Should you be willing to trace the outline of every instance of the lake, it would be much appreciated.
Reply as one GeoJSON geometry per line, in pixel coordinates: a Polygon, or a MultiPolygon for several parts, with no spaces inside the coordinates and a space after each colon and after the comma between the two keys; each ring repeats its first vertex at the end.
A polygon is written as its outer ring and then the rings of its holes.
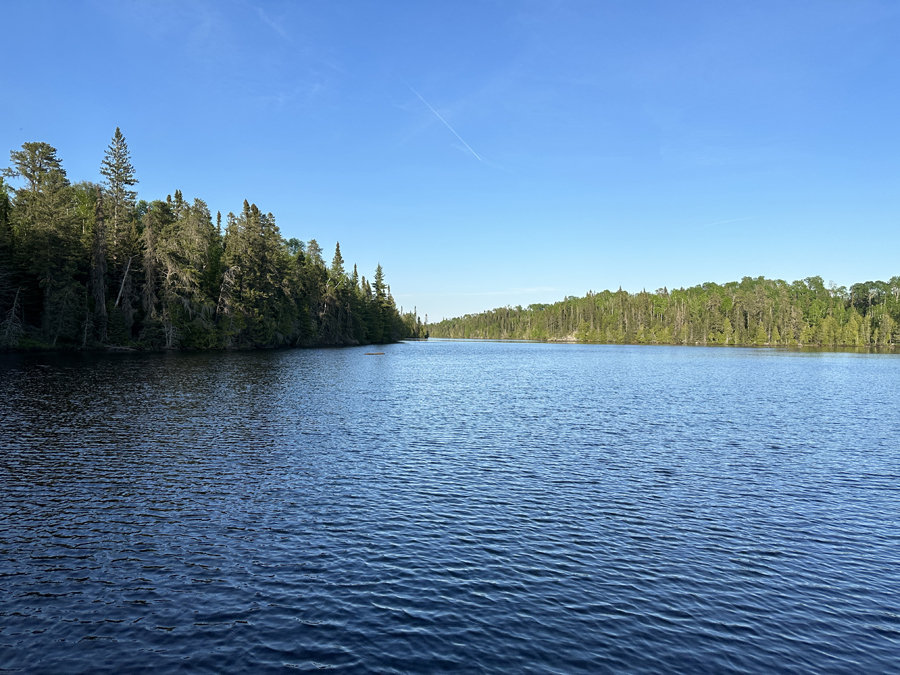
{"type": "Polygon", "coordinates": [[[794,350],[433,341],[364,348],[217,353],[0,355],[0,672],[292,672],[330,668],[349,673],[874,673],[900,670],[900,355],[806,352],[794,350]]]}

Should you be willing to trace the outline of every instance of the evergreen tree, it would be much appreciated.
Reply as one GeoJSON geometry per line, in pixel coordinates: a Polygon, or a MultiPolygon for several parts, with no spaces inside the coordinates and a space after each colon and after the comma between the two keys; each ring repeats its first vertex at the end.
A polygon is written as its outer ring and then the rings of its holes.
{"type": "Polygon", "coordinates": [[[53,147],[43,143],[29,143],[11,154],[12,165],[3,176],[23,181],[16,189],[0,179],[0,349],[16,348],[29,338],[37,344],[84,348],[115,344],[155,349],[230,347],[265,347],[307,344],[341,344],[390,340],[417,331],[417,317],[399,316],[379,265],[374,293],[355,268],[348,278],[338,243],[330,266],[326,267],[317,241],[283,240],[273,216],[245,201],[240,215],[229,214],[223,234],[221,213],[214,220],[203,200],[187,201],[179,189],[164,200],[135,202],[133,169],[122,133],[118,129],[102,163],[103,187],[84,181],[71,186],[53,147]]]}
{"type": "Polygon", "coordinates": [[[141,288],[142,315],[139,336],[141,343],[150,348],[170,347],[175,341],[175,331],[165,311],[165,307],[160,301],[161,273],[161,253],[159,249],[159,241],[162,231],[173,218],[166,202],[153,201],[143,217],[142,248],[142,264],[143,281],[141,288]]]}
{"type": "Polygon", "coordinates": [[[385,286],[383,269],[379,262],[376,268],[374,279],[374,291],[376,299],[381,299],[385,297],[385,292],[386,286],[385,286]]]}
{"type": "Polygon", "coordinates": [[[215,315],[222,335],[225,347],[230,347],[234,345],[238,334],[243,327],[242,316],[235,310],[240,308],[240,297],[243,284],[242,277],[244,266],[245,252],[244,239],[239,222],[233,213],[229,213],[226,220],[227,224],[222,246],[223,250],[222,263],[223,274],[219,290],[215,315]]]}
{"type": "Polygon", "coordinates": [[[74,216],[75,212],[71,187],[54,148],[45,142],[23,143],[22,150],[10,152],[13,167],[4,170],[4,176],[24,179],[25,185],[21,188],[13,190],[12,229],[19,266],[37,283],[28,284],[33,289],[42,288],[41,300],[26,297],[22,307],[26,312],[31,307],[40,314],[43,337],[55,346],[61,336],[72,341],[77,341],[85,304],[85,289],[75,278],[78,268],[80,235],[74,216]]]}
{"type": "Polygon", "coordinates": [[[230,328],[229,339],[238,344],[254,344],[262,346],[275,346],[286,343],[292,334],[297,313],[296,304],[289,289],[283,282],[289,274],[289,256],[272,214],[263,214],[255,204],[250,204],[245,200],[242,213],[238,218],[229,213],[229,224],[226,235],[223,265],[225,269],[219,305],[228,315],[230,328]]]}
{"type": "Polygon", "coordinates": [[[324,267],[324,261],[322,257],[322,250],[321,248],[315,239],[311,239],[308,243],[306,249],[306,256],[310,264],[324,267]]]}
{"type": "Polygon", "coordinates": [[[7,185],[2,177],[0,177],[0,311],[4,311],[11,302],[19,287],[17,275],[14,264],[13,239],[12,228],[10,219],[12,208],[7,185]]]}
{"type": "Polygon", "coordinates": [[[127,144],[121,130],[117,127],[101,163],[100,173],[104,178],[103,184],[111,204],[110,213],[112,222],[111,234],[111,251],[114,265],[118,266],[122,260],[121,241],[124,234],[125,224],[134,205],[136,192],[130,189],[137,183],[127,144]]]}
{"type": "Polygon", "coordinates": [[[857,284],[848,289],[834,285],[826,287],[821,277],[811,277],[789,284],[781,280],[745,277],[740,281],[722,285],[710,283],[670,292],[662,288],[654,293],[590,292],[583,298],[571,298],[549,305],[532,305],[526,308],[504,308],[443,321],[428,328],[434,336],[508,339],[544,339],[617,342],[654,342],[670,344],[783,345],[808,345],[889,346],[897,340],[900,309],[900,277],[890,282],[873,281],[857,284]]]}
{"type": "Polygon", "coordinates": [[[337,242],[333,259],[330,270],[330,274],[333,280],[339,281],[344,275],[344,261],[341,254],[339,241],[337,242]]]}
{"type": "Polygon", "coordinates": [[[107,341],[107,329],[108,325],[107,310],[107,298],[106,273],[107,269],[106,250],[106,229],[99,187],[95,206],[94,231],[91,264],[91,292],[94,305],[94,325],[97,339],[102,343],[107,341]]]}

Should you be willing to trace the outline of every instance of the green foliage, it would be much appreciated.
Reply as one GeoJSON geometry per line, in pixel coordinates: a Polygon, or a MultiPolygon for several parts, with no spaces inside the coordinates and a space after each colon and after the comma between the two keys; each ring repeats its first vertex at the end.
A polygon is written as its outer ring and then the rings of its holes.
{"type": "Polygon", "coordinates": [[[105,190],[104,196],[109,203],[108,208],[111,223],[109,247],[112,255],[113,267],[118,269],[127,253],[128,243],[128,225],[131,220],[135,204],[136,192],[130,189],[138,183],[124,136],[118,126],[101,162],[100,174],[104,177],[103,186],[105,190]]]}
{"type": "Polygon", "coordinates": [[[852,285],[850,289],[834,286],[826,287],[821,277],[812,277],[789,284],[781,280],[745,277],[741,281],[723,284],[706,283],[691,288],[630,294],[623,291],[590,292],[583,298],[570,297],[551,305],[535,304],[523,309],[507,307],[447,320],[427,326],[434,337],[557,340],[591,342],[722,345],[853,346],[893,346],[900,342],[900,278],[852,285]]]}
{"type": "Polygon", "coordinates": [[[102,187],[87,181],[71,186],[53,147],[43,143],[27,143],[11,154],[12,165],[2,176],[22,183],[17,189],[0,178],[0,350],[38,347],[93,348],[116,345],[149,349],[260,348],[286,346],[383,342],[425,335],[424,325],[415,314],[398,312],[379,264],[374,293],[355,268],[348,277],[338,243],[330,268],[326,267],[317,241],[283,240],[273,215],[246,201],[238,215],[228,213],[223,234],[221,213],[213,220],[207,204],[198,198],[189,203],[178,189],[165,200],[136,202],[136,180],[124,136],[118,128],[101,164],[102,187]]]}
{"type": "Polygon", "coordinates": [[[40,325],[40,338],[54,347],[60,342],[73,344],[84,341],[80,330],[84,321],[87,295],[82,282],[88,267],[77,216],[77,199],[54,148],[47,143],[23,143],[22,150],[10,152],[13,166],[3,171],[6,177],[24,180],[24,186],[12,190],[10,217],[12,265],[20,287],[24,288],[22,311],[25,321],[40,325]]]}

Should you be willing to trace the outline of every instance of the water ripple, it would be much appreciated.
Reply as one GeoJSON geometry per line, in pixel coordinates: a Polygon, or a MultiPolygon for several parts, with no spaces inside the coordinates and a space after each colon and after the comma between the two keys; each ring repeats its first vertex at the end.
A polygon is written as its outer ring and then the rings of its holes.
{"type": "Polygon", "coordinates": [[[895,671],[900,652],[898,448],[900,422],[892,406],[900,376],[900,358],[746,350],[433,342],[387,346],[382,360],[364,359],[362,349],[213,354],[10,356],[0,358],[0,579],[0,672],[279,672],[284,671],[526,673],[850,673],[895,671]]]}

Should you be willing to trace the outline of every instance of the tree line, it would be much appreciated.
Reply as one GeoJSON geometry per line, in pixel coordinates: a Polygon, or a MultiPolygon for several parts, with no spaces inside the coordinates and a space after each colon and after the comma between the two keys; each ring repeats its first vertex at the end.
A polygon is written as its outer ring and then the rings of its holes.
{"type": "Polygon", "coordinates": [[[382,343],[426,334],[416,312],[398,311],[379,264],[371,281],[346,268],[338,243],[329,266],[316,240],[283,239],[273,216],[245,200],[240,212],[213,216],[203,199],[186,200],[178,189],[164,200],[137,200],[135,172],[124,136],[118,127],[99,165],[102,181],[70,183],[55,148],[44,142],[30,142],[10,153],[11,165],[0,177],[0,349],[65,348],[213,349],[382,343]]]}
{"type": "Polygon", "coordinates": [[[900,340],[900,277],[896,276],[887,281],[867,281],[847,287],[826,286],[821,277],[815,276],[791,283],[759,277],[721,284],[707,283],[685,289],[632,293],[617,291],[590,292],[584,297],[570,296],[560,302],[503,308],[446,320],[428,326],[433,337],[506,339],[559,340],[583,342],[730,345],[894,347],[900,340]]]}

